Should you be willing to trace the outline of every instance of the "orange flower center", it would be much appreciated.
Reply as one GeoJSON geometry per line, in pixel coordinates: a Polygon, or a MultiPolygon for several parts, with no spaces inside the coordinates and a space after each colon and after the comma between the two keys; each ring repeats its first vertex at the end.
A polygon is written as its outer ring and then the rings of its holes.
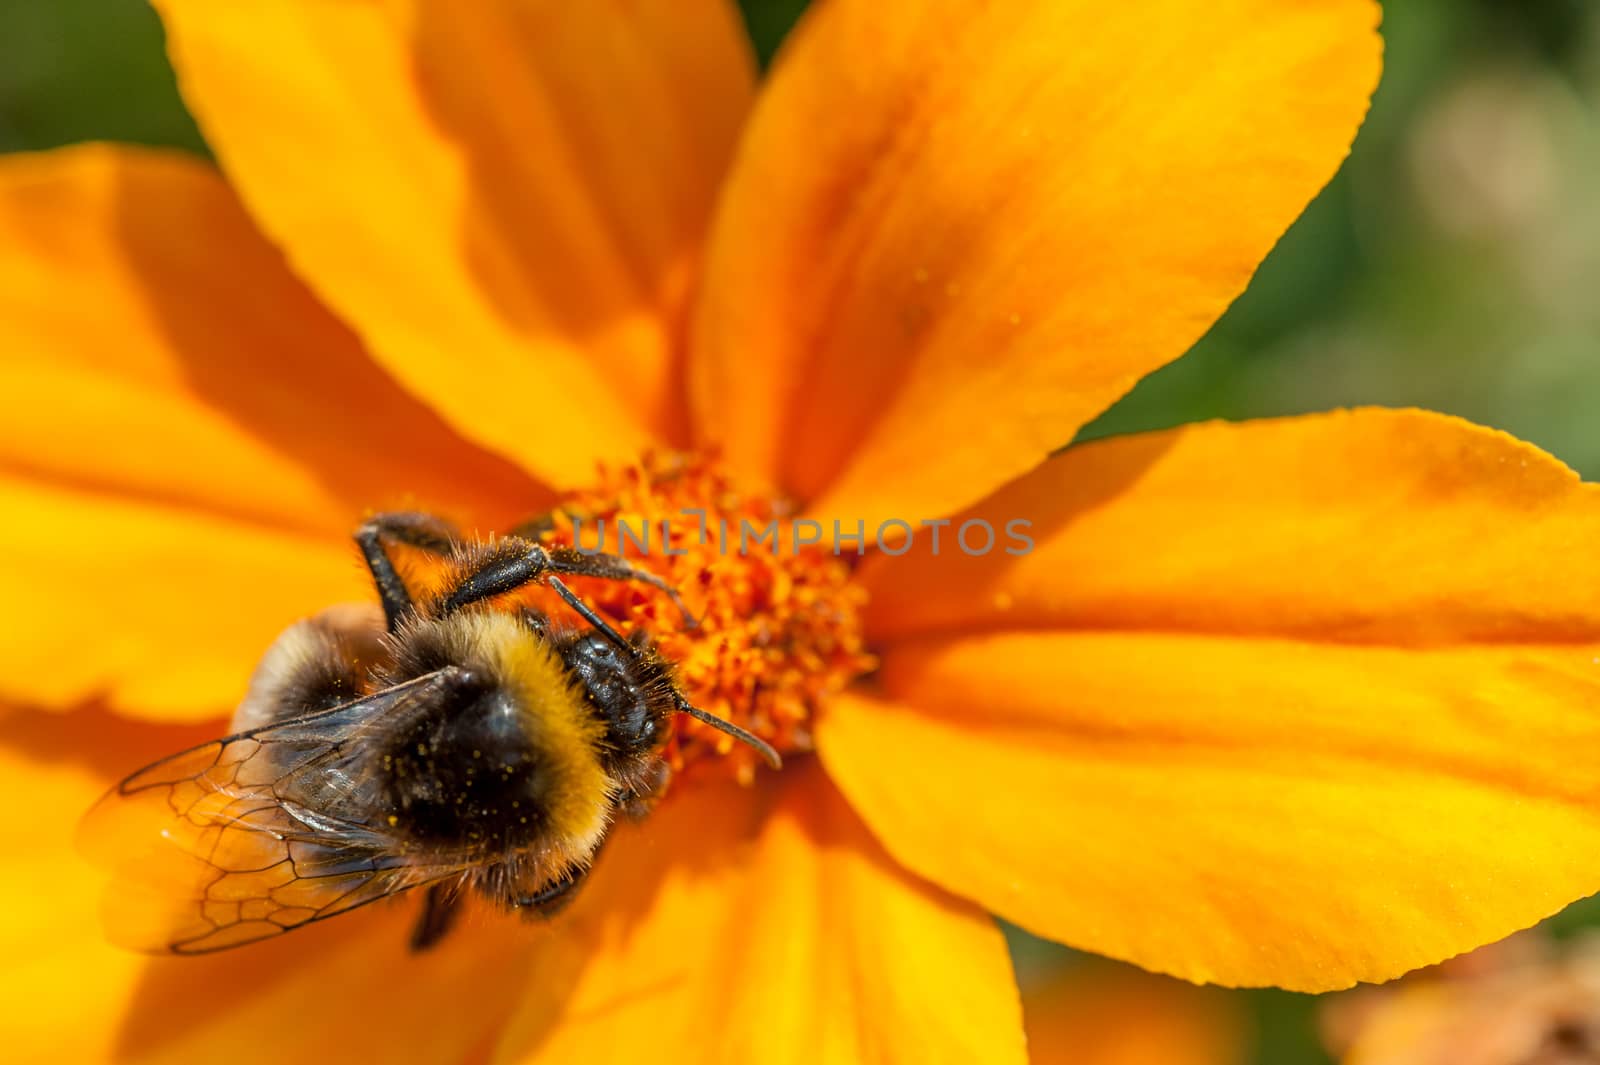
{"type": "MultiPolygon", "coordinates": [[[[595,485],[564,498],[539,536],[542,542],[622,555],[675,587],[692,618],[686,619],[669,597],[645,585],[574,578],[572,588],[626,634],[646,630],[656,648],[677,666],[678,684],[694,704],[759,736],[785,754],[812,749],[811,719],[827,700],[876,664],[864,647],[860,616],[866,593],[853,578],[854,551],[837,556],[813,523],[792,521],[793,507],[786,500],[740,491],[720,463],[706,457],[652,453],[636,466],[602,470],[595,485]]],[[[676,769],[718,768],[748,781],[761,757],[745,743],[681,714],[667,755],[676,769]]]]}

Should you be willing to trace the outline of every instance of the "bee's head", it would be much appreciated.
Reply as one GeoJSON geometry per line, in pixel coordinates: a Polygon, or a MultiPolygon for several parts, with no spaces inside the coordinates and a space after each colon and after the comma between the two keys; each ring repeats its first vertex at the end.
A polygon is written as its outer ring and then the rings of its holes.
{"type": "Polygon", "coordinates": [[[690,703],[674,684],[668,663],[650,647],[648,635],[641,630],[626,640],[604,621],[591,615],[592,630],[574,634],[558,642],[560,653],[585,693],[585,698],[606,729],[606,770],[638,768],[667,742],[672,715],[683,712],[755,748],[774,769],[781,768],[781,757],[768,743],[749,732],[690,703]]]}
{"type": "Polygon", "coordinates": [[[558,644],[561,655],[576,678],[590,706],[604,726],[607,769],[614,770],[627,761],[639,759],[658,751],[668,738],[671,716],[679,706],[665,663],[637,643],[621,646],[598,631],[575,632],[558,644]]]}

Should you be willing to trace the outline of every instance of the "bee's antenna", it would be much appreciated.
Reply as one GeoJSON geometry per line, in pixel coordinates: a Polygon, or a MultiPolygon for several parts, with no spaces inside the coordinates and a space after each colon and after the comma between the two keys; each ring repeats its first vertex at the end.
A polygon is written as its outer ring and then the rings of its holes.
{"type": "Polygon", "coordinates": [[[562,599],[592,626],[621,649],[631,654],[637,654],[637,650],[605,620],[573,593],[556,576],[548,576],[546,580],[548,585],[554,589],[562,599]]]}
{"type": "Polygon", "coordinates": [[[775,770],[782,768],[782,760],[777,750],[765,741],[739,726],[690,704],[683,696],[678,695],[676,700],[679,710],[747,744],[760,753],[766,762],[775,770]]]}

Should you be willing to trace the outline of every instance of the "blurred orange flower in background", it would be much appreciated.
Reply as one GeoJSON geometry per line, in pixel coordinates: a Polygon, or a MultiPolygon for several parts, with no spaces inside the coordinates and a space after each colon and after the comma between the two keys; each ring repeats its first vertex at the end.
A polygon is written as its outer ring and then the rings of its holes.
{"type": "Polygon", "coordinates": [[[1557,944],[1537,931],[1519,935],[1418,973],[1387,987],[1362,989],[1327,999],[1322,1013],[1327,1044],[1345,1065],[1585,1065],[1600,1056],[1600,944],[1592,936],[1557,944]]]}
{"type": "Polygon", "coordinates": [[[1250,1059],[1251,1033],[1240,1005],[1219,989],[1198,987],[1124,967],[1099,964],[1077,964],[1044,984],[1024,991],[1023,1000],[1029,1059],[1032,1065],[1242,1065],[1250,1059]]]}
{"type": "Polygon", "coordinates": [[[1442,415],[1375,411],[1183,429],[1053,451],[1148,372],[1183,353],[1219,315],[1345,154],[1379,74],[1378,8],[1367,0],[1155,0],[1124,9],[1074,0],[961,7],[830,0],[808,13],[759,93],[735,11],[720,0],[598,1],[162,0],[179,78],[228,178],[187,157],[104,145],[0,160],[0,330],[5,330],[0,596],[20,609],[0,646],[0,744],[11,897],[4,909],[8,1047],[25,1060],[292,1061],[345,1045],[376,1057],[428,1060],[636,1060],[682,1049],[697,1060],[1023,1060],[1022,1012],[994,912],[1041,935],[1194,980],[1318,990],[1391,977],[1523,927],[1600,886],[1598,776],[1573,754],[1600,741],[1600,494],[1533,447],[1442,415]],[[806,722],[817,749],[774,778],[683,788],[610,849],[577,904],[548,930],[481,915],[429,955],[405,953],[406,908],[381,906],[227,956],[151,961],[105,947],[93,918],[96,884],[69,853],[73,822],[116,774],[215,733],[261,652],[285,624],[333,602],[369,598],[346,535],[370,508],[415,504],[490,531],[550,507],[654,447],[719,451],[755,497],[790,500],[823,522],[1031,520],[1031,554],[873,551],[848,579],[867,596],[861,634],[880,667],[806,722]]]}

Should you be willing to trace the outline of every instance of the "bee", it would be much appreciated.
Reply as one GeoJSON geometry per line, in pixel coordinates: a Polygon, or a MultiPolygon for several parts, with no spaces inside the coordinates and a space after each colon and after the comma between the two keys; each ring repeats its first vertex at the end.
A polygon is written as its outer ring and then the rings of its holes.
{"type": "Polygon", "coordinates": [[[86,850],[112,873],[106,897],[108,930],[122,944],[157,953],[202,954],[266,939],[415,888],[425,892],[410,946],[425,950],[448,932],[466,895],[474,893],[528,918],[550,917],[573,899],[618,817],[643,818],[662,794],[672,774],[663,753],[676,713],[689,714],[752,746],[777,768],[777,751],[747,731],[691,705],[645,632],[626,638],[563,584],[562,575],[644,583],[683,604],[665,582],[613,555],[583,553],[517,536],[470,543],[434,515],[407,512],[378,515],[355,534],[382,608],[333,608],[290,627],[268,650],[251,680],[228,737],[170,756],[125,778],[87,814],[81,839],[86,850]],[[505,606],[502,598],[536,583],[552,589],[584,623],[562,625],[527,605],[505,606]],[[418,592],[394,558],[412,550],[444,567],[432,592],[418,592]]]}

